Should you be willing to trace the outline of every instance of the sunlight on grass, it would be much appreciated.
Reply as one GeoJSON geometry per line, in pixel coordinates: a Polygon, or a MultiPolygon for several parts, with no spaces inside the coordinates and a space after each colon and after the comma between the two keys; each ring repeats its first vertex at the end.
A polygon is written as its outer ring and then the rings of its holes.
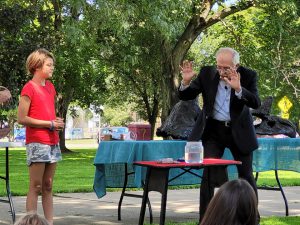
{"type": "Polygon", "coordinates": [[[97,145],[97,140],[95,139],[72,139],[74,140],[67,139],[66,141],[66,145],[71,144],[92,144],[96,143],[97,145]]]}
{"type": "MultiPolygon", "coordinates": [[[[93,162],[96,151],[96,149],[82,149],[78,150],[74,150],[74,153],[63,154],[63,161],[59,162],[57,168],[54,183],[53,189],[55,193],[68,192],[93,192],[93,185],[95,168],[94,167],[93,162]]],[[[26,165],[26,151],[23,149],[15,149],[10,152],[10,183],[11,189],[13,196],[26,195],[28,187],[28,168],[26,165]]],[[[6,195],[5,194],[4,182],[0,182],[0,196],[6,195]]],[[[5,151],[0,151],[0,165],[4,165],[4,157],[5,151]]],[[[2,166],[0,169],[0,174],[3,175],[5,170],[2,166]]]]}
{"type": "MultiPolygon", "coordinates": [[[[278,171],[278,176],[282,185],[285,186],[300,186],[300,173],[295,172],[291,171],[278,171]]],[[[260,172],[259,175],[257,183],[258,186],[278,186],[276,180],[274,171],[268,171],[264,172],[260,172]]]]}
{"type": "Polygon", "coordinates": [[[286,217],[277,217],[271,216],[273,217],[263,218],[262,217],[261,224],[262,225],[293,225],[300,224],[300,217],[290,217],[292,216],[286,217]]]}
{"type": "MultiPolygon", "coordinates": [[[[260,225],[293,225],[300,224],[300,217],[277,217],[271,216],[273,217],[262,218],[261,221],[260,225]]],[[[198,224],[197,221],[178,222],[169,221],[169,223],[167,220],[166,225],[194,225],[198,224]]],[[[150,225],[149,223],[145,223],[146,225],[150,225]]],[[[157,224],[152,224],[155,225],[159,225],[157,224]]]]}

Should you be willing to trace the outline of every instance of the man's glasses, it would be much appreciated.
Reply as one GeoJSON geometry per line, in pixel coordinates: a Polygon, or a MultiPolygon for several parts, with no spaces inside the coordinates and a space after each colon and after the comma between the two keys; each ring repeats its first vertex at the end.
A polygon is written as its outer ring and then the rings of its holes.
{"type": "Polygon", "coordinates": [[[231,69],[231,67],[226,67],[218,66],[216,67],[218,71],[227,72],[229,72],[231,69]]]}

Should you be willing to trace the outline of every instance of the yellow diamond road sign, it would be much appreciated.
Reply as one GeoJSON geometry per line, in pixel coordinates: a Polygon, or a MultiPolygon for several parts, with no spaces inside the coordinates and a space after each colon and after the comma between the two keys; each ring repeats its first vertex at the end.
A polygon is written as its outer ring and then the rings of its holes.
{"type": "Polygon", "coordinates": [[[278,106],[281,110],[283,112],[287,113],[289,110],[293,105],[291,101],[285,96],[278,102],[278,106]]]}

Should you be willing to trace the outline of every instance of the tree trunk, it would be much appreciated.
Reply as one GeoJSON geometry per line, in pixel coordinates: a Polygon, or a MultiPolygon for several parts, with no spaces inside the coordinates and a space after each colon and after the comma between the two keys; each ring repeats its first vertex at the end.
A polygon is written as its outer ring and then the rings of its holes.
{"type": "MultiPolygon", "coordinates": [[[[65,123],[66,123],[66,118],[69,105],[71,101],[72,91],[66,96],[59,96],[57,102],[57,113],[58,117],[59,117],[63,118],[65,123]]],[[[59,141],[61,151],[64,152],[72,152],[71,150],[66,147],[65,138],[65,126],[62,131],[59,132],[60,143],[59,141]]]]}
{"type": "MultiPolygon", "coordinates": [[[[140,94],[144,97],[142,97],[146,110],[147,119],[151,126],[151,138],[153,141],[154,136],[156,120],[158,116],[159,112],[159,96],[157,92],[156,91],[153,95],[153,104],[150,104],[149,98],[147,95],[146,90],[140,94]]],[[[158,91],[159,93],[159,90],[155,90],[158,91]]]]}
{"type": "Polygon", "coordinates": [[[150,123],[151,127],[151,140],[153,140],[155,132],[155,128],[156,120],[157,117],[153,116],[154,117],[149,118],[148,121],[150,123]]]}
{"type": "Polygon", "coordinates": [[[162,123],[165,121],[174,105],[178,102],[177,90],[178,82],[177,75],[174,73],[178,73],[179,65],[178,63],[177,69],[174,65],[172,52],[170,48],[170,44],[166,41],[163,41],[161,49],[163,58],[162,67],[162,73],[163,73],[161,82],[162,88],[161,87],[163,99],[162,97],[162,108],[161,119],[162,123]]]}
{"type": "MultiPolygon", "coordinates": [[[[65,126],[62,131],[59,132],[60,143],[59,141],[61,151],[64,152],[71,152],[71,150],[66,147],[65,138],[65,126]]],[[[61,111],[61,115],[65,122],[66,124],[66,118],[68,106],[66,109],[61,111]]]]}
{"type": "Polygon", "coordinates": [[[154,99],[153,107],[151,115],[148,116],[148,122],[150,123],[151,127],[151,140],[153,140],[155,133],[155,128],[156,122],[159,112],[159,102],[157,98],[154,99]]]}

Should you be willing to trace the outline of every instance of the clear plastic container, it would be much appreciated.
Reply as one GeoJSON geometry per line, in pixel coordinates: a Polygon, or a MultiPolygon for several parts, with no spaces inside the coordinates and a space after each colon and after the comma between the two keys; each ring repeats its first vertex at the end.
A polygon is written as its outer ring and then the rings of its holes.
{"type": "Polygon", "coordinates": [[[197,142],[187,142],[185,148],[185,162],[188,163],[202,163],[203,161],[203,146],[201,141],[197,142]]]}

